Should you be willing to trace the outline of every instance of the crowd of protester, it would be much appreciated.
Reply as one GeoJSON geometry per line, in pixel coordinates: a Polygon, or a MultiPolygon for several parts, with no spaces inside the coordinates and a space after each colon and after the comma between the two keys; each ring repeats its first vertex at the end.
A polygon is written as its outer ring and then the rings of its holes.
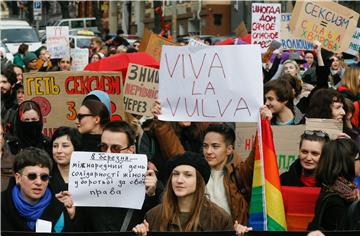
{"type": "MultiPolygon", "coordinates": [[[[200,231],[233,230],[240,236],[253,228],[247,227],[254,166],[255,144],[248,157],[241,157],[234,149],[236,136],[235,123],[179,122],[167,122],[156,119],[161,113],[161,104],[157,101],[152,108],[153,118],[141,120],[129,115],[133,121],[111,121],[111,103],[107,93],[97,90],[85,95],[78,111],[74,127],[59,127],[50,139],[42,134],[43,120],[40,106],[34,101],[24,100],[23,73],[30,72],[67,71],[71,69],[72,57],[53,59],[45,46],[29,53],[27,44],[21,44],[11,63],[2,58],[1,81],[1,185],[2,189],[1,208],[2,231],[34,231],[36,220],[40,218],[52,222],[52,232],[80,231],[89,232],[118,231],[131,231],[140,235],[146,235],[148,231],[200,231]],[[68,189],[70,157],[73,151],[84,151],[118,153],[142,153],[148,156],[148,168],[145,179],[146,197],[141,210],[104,207],[75,207],[68,189]]],[[[343,124],[343,132],[334,140],[330,140],[328,134],[320,130],[306,130],[299,138],[299,157],[281,177],[281,184],[287,186],[320,187],[321,191],[315,210],[315,217],[309,225],[309,230],[333,230],[356,229],[346,216],[348,206],[358,200],[356,177],[360,176],[359,150],[360,146],[360,105],[360,56],[356,56],[355,63],[346,65],[343,53],[333,54],[322,51],[320,42],[314,41],[314,51],[291,52],[287,54],[280,49],[273,60],[264,61],[264,105],[259,110],[263,119],[269,119],[272,125],[290,125],[305,124],[305,118],[335,119],[343,124]]],[[[116,53],[129,53],[138,51],[141,42],[137,41],[130,45],[119,30],[115,39],[105,33],[103,39],[95,38],[91,41],[88,58],[91,63],[116,53]]]]}

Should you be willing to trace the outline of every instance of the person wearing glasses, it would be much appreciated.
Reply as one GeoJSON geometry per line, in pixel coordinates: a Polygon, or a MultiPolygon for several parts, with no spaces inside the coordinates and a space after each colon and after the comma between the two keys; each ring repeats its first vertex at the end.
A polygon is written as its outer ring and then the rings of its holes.
{"type": "MultiPolygon", "coordinates": [[[[145,180],[146,195],[144,204],[141,210],[137,210],[124,208],[96,207],[98,208],[83,207],[79,208],[82,216],[86,216],[82,220],[86,231],[93,232],[116,231],[122,232],[131,230],[135,225],[142,222],[145,213],[150,209],[159,203],[159,194],[156,188],[157,180],[154,170],[147,170],[145,180]]],[[[130,124],[125,121],[111,121],[103,127],[103,132],[101,136],[100,151],[107,153],[115,153],[134,154],[136,150],[135,147],[135,141],[136,135],[130,124]]]]}
{"type": "Polygon", "coordinates": [[[305,130],[300,138],[299,153],[299,158],[294,161],[290,167],[288,171],[281,174],[280,179],[282,186],[297,186],[316,187],[315,171],[318,165],[323,147],[325,143],[329,142],[329,138],[328,134],[320,130],[305,130]]]}
{"type": "Polygon", "coordinates": [[[111,117],[111,103],[109,95],[106,92],[98,90],[94,90],[87,95],[84,99],[81,106],[78,111],[77,115],[76,126],[78,130],[82,136],[81,147],[81,151],[91,151],[100,152],[99,145],[101,141],[101,136],[104,126],[110,121],[111,117]]]}
{"type": "Polygon", "coordinates": [[[14,164],[14,169],[15,177],[10,182],[8,189],[1,194],[1,231],[36,231],[36,224],[38,220],[44,220],[51,225],[51,232],[56,232],[75,231],[75,208],[72,203],[71,197],[64,194],[59,195],[55,195],[49,186],[50,172],[53,165],[49,155],[43,150],[38,148],[30,147],[24,149],[17,154],[14,164]]]}
{"type": "Polygon", "coordinates": [[[67,191],[68,189],[69,172],[71,155],[72,155],[73,151],[80,151],[81,136],[77,129],[63,126],[56,129],[52,136],[51,140],[52,152],[52,156],[55,163],[54,167],[51,171],[52,178],[50,184],[55,193],[58,193],[62,191],[67,191]]]}
{"type": "Polygon", "coordinates": [[[358,191],[354,179],[357,173],[355,169],[355,163],[358,162],[359,155],[359,151],[358,147],[354,141],[350,139],[336,139],[324,144],[318,166],[316,170],[315,175],[318,184],[321,188],[320,194],[317,200],[315,208],[315,214],[313,219],[308,226],[308,230],[322,230],[326,231],[341,230],[347,230],[347,214],[348,206],[358,199],[358,191]]]}
{"type": "Polygon", "coordinates": [[[47,151],[49,154],[51,153],[50,142],[49,138],[48,138],[42,134],[43,124],[43,118],[40,107],[36,102],[31,100],[27,100],[20,104],[16,114],[14,122],[13,127],[11,127],[5,138],[11,152],[11,153],[15,155],[22,149],[30,146],[40,148],[47,151]]]}

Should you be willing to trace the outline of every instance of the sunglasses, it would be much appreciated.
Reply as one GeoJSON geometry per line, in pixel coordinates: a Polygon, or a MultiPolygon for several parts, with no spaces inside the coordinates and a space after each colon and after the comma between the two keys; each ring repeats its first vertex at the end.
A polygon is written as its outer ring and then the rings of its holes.
{"type": "Polygon", "coordinates": [[[40,179],[44,182],[48,181],[50,179],[50,175],[46,174],[39,174],[39,175],[35,173],[30,173],[24,176],[27,176],[28,179],[32,181],[37,179],[38,176],[40,176],[40,179]]]}
{"type": "Polygon", "coordinates": [[[305,130],[304,133],[305,135],[314,136],[321,137],[319,138],[329,139],[329,135],[325,132],[321,130],[305,130]]]}
{"type": "Polygon", "coordinates": [[[93,114],[77,114],[76,116],[79,122],[85,117],[90,116],[97,116],[93,114]]]}
{"type": "MultiPolygon", "coordinates": [[[[125,150],[129,148],[131,146],[124,147],[124,148],[120,145],[113,144],[115,145],[110,145],[110,149],[111,153],[120,153],[120,152],[125,150]]],[[[108,150],[109,146],[109,145],[105,143],[102,143],[99,145],[101,152],[106,152],[108,150]]]]}

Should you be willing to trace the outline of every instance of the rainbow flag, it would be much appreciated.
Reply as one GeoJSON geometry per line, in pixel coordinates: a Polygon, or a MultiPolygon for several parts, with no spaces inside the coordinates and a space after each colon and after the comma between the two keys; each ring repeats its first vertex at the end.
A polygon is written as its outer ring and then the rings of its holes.
{"type": "Polygon", "coordinates": [[[283,231],[287,230],[285,213],[281,189],[279,174],[273,141],[271,128],[269,120],[260,120],[258,128],[256,142],[256,147],[253,180],[251,202],[250,200],[249,219],[249,225],[255,229],[253,230],[272,231],[283,231]]]}

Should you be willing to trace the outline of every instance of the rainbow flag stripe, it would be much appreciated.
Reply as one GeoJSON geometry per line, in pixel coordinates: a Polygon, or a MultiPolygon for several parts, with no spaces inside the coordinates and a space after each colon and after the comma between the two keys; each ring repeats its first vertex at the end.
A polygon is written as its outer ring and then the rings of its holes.
{"type": "Polygon", "coordinates": [[[272,135],[271,125],[267,119],[259,121],[259,125],[256,140],[256,146],[252,193],[249,212],[249,225],[253,227],[255,230],[286,231],[286,222],[285,213],[282,195],[279,175],[272,135]]]}

